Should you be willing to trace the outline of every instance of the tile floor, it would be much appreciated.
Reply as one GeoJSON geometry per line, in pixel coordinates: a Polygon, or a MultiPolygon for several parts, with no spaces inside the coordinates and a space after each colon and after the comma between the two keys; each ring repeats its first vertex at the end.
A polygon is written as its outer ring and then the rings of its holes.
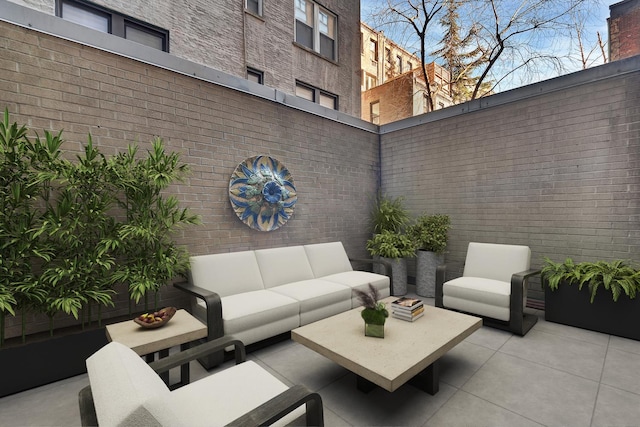
{"type": "MultiPolygon", "coordinates": [[[[482,426],[560,426],[591,427],[640,426],[640,342],[543,321],[543,312],[537,312],[541,319],[524,338],[484,326],[442,358],[440,391],[433,397],[407,384],[392,394],[380,389],[364,394],[356,390],[354,375],[325,358],[290,340],[276,344],[248,355],[288,384],[302,383],[319,392],[324,402],[325,422],[327,426],[482,426]]],[[[77,392],[88,383],[86,375],[76,377],[0,399],[0,426],[79,426],[77,392]]],[[[192,366],[192,377],[196,379],[209,374],[195,362],[192,366]]]]}

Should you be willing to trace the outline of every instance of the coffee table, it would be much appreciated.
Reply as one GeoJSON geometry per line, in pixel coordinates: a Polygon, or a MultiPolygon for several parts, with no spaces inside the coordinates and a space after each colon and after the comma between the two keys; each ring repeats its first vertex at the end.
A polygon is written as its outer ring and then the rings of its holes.
{"type": "MultiPolygon", "coordinates": [[[[185,310],[179,309],[165,326],[155,329],[144,329],[132,320],[106,325],[106,333],[108,341],[117,341],[129,347],[141,356],[146,356],[147,363],[153,361],[157,352],[160,358],[168,356],[170,347],[181,345],[181,352],[189,348],[191,343],[207,336],[207,327],[185,310]]],[[[181,366],[180,377],[180,382],[171,386],[172,388],[189,383],[190,370],[188,363],[181,366]]],[[[169,386],[169,372],[160,375],[169,386]]]]}
{"type": "MultiPolygon", "coordinates": [[[[371,390],[377,385],[388,391],[392,392],[408,382],[433,395],[438,392],[439,386],[438,359],[455,346],[482,326],[482,319],[469,315],[425,305],[425,315],[413,322],[407,322],[390,316],[385,323],[385,335],[383,339],[364,336],[364,322],[360,315],[361,307],[303,326],[292,331],[292,339],[326,357],[356,374],[358,378],[358,389],[367,392],[371,390]]],[[[383,300],[389,309],[390,303],[398,297],[390,297],[383,300]]]]}

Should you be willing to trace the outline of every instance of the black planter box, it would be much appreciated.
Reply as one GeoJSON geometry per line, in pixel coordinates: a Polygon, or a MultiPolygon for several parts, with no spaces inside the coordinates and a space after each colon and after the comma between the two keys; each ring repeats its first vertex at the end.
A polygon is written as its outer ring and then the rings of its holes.
{"type": "Polygon", "coordinates": [[[104,328],[85,331],[72,333],[35,342],[12,346],[0,349],[0,366],[2,370],[2,379],[0,383],[0,397],[16,393],[81,374],[86,372],[85,360],[108,342],[104,328]]]}
{"type": "Polygon", "coordinates": [[[580,291],[577,284],[569,285],[561,282],[556,290],[552,291],[545,285],[545,320],[631,339],[640,340],[640,298],[630,299],[624,294],[620,296],[617,302],[613,301],[611,292],[601,287],[597,291],[593,304],[590,301],[588,286],[584,285],[580,291]]]}

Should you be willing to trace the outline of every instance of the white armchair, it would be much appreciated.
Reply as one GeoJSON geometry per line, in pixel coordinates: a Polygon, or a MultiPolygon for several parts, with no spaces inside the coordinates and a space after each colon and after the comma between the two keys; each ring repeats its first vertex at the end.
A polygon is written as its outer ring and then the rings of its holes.
{"type": "Polygon", "coordinates": [[[531,250],[527,246],[481,243],[471,242],[469,244],[462,277],[446,281],[447,265],[439,266],[436,273],[436,306],[465,312],[483,317],[483,323],[490,326],[508,330],[519,335],[525,335],[539,319],[534,315],[524,313],[527,295],[527,279],[541,271],[530,269],[531,250]]]}
{"type": "Polygon", "coordinates": [[[231,424],[235,426],[282,425],[301,421],[309,425],[323,425],[323,410],[321,397],[301,385],[288,387],[253,361],[245,361],[245,345],[231,337],[224,337],[148,364],[129,348],[117,342],[111,342],[87,359],[87,368],[90,384],[79,393],[79,401],[82,425],[121,426],[219,426],[231,424]],[[167,387],[158,374],[202,356],[208,352],[221,350],[228,346],[235,346],[236,365],[172,391],[167,387]]]}

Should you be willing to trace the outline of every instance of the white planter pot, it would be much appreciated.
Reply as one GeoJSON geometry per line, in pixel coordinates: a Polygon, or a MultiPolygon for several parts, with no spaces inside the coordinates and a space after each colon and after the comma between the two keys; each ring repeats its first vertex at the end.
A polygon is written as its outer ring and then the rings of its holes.
{"type": "Polygon", "coordinates": [[[437,254],[434,252],[422,250],[417,250],[416,271],[416,292],[419,296],[428,297],[435,297],[435,279],[437,266],[444,263],[444,254],[437,254]]]}
{"type": "Polygon", "coordinates": [[[393,291],[393,296],[401,296],[407,294],[407,265],[406,258],[389,258],[381,257],[380,259],[391,263],[392,267],[393,291]]]}

